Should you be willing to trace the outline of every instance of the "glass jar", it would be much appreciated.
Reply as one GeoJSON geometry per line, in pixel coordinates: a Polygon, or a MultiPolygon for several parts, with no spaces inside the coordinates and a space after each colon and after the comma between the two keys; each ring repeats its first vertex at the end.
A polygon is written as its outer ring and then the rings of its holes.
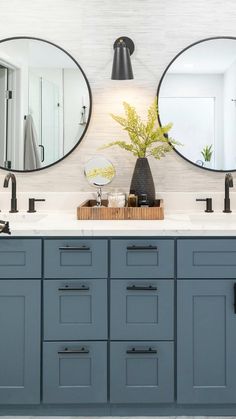
{"type": "Polygon", "coordinates": [[[126,198],[125,193],[121,192],[113,192],[108,194],[108,207],[114,207],[118,208],[125,207],[126,202],[126,198]]]}

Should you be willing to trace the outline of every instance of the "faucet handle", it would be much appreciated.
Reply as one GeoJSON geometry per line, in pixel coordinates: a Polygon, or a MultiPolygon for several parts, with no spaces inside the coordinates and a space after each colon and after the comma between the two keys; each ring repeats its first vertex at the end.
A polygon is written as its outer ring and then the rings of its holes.
{"type": "Polygon", "coordinates": [[[46,200],[44,199],[39,199],[33,198],[29,198],[29,207],[27,212],[29,213],[33,213],[36,212],[35,207],[35,202],[39,202],[43,201],[42,202],[46,200]]]}
{"type": "Polygon", "coordinates": [[[202,199],[198,198],[196,200],[198,203],[199,201],[206,202],[206,207],[205,212],[210,213],[214,212],[214,210],[212,208],[212,198],[206,198],[202,199]]]}

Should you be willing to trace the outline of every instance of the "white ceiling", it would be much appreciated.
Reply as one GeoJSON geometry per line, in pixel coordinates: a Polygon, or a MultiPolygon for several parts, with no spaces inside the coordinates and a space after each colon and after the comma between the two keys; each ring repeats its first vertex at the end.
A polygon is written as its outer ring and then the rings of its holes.
{"type": "Polygon", "coordinates": [[[167,72],[171,73],[186,73],[190,74],[201,73],[224,73],[236,60],[236,40],[230,39],[215,39],[204,42],[198,44],[188,49],[183,53],[175,60],[167,72]]]}

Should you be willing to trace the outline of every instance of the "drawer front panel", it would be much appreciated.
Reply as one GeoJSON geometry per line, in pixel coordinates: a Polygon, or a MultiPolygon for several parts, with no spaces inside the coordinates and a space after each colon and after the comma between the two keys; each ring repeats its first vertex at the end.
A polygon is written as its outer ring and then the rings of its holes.
{"type": "Polygon", "coordinates": [[[61,343],[57,342],[45,342],[43,346],[43,403],[102,403],[107,401],[107,342],[65,342],[61,343]]]}
{"type": "Polygon", "coordinates": [[[173,324],[174,288],[174,284],[173,280],[168,281],[164,280],[151,280],[141,281],[121,280],[117,281],[113,280],[111,283],[111,326],[110,330],[111,338],[120,340],[124,339],[157,340],[173,340],[173,324]]]}
{"type": "Polygon", "coordinates": [[[96,340],[103,339],[107,339],[107,279],[98,280],[86,280],[82,281],[74,280],[67,281],[63,280],[49,280],[44,282],[44,340],[72,340],[91,339],[96,340]]]}
{"type": "Polygon", "coordinates": [[[111,342],[110,366],[111,378],[110,398],[112,403],[164,403],[174,401],[174,375],[173,352],[173,342],[154,342],[111,342]]]}
{"type": "Polygon", "coordinates": [[[111,240],[111,278],[174,278],[174,240],[152,240],[154,239],[146,240],[111,240]]]}
{"type": "Polygon", "coordinates": [[[41,240],[21,239],[0,239],[0,278],[40,278],[41,276],[41,240]]]}
{"type": "Polygon", "coordinates": [[[83,240],[71,239],[69,240],[45,240],[44,250],[45,268],[45,278],[105,278],[107,275],[107,240],[83,240]]]}
{"type": "Polygon", "coordinates": [[[236,240],[230,239],[202,239],[204,240],[192,239],[183,240],[179,239],[177,246],[177,273],[179,278],[236,278],[236,240]]]}

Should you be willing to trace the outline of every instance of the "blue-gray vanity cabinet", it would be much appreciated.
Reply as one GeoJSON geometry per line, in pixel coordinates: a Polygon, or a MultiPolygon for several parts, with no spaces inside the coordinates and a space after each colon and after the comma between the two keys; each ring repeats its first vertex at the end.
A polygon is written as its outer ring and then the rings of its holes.
{"type": "Polygon", "coordinates": [[[177,242],[177,273],[179,278],[210,278],[214,279],[219,278],[236,278],[236,239],[207,239],[179,239],[177,242]]]}
{"type": "Polygon", "coordinates": [[[44,242],[44,274],[45,278],[57,278],[55,279],[64,278],[106,278],[108,270],[107,251],[107,240],[99,239],[87,240],[89,239],[57,239],[59,240],[51,239],[46,239],[44,242]]]}
{"type": "Polygon", "coordinates": [[[110,328],[110,335],[113,340],[131,339],[150,340],[173,340],[174,304],[174,280],[152,280],[145,280],[134,281],[130,280],[111,280],[110,328]]]}
{"type": "Polygon", "coordinates": [[[26,278],[41,278],[41,251],[42,243],[40,239],[0,239],[0,278],[6,279],[9,278],[25,279],[26,278]]]}
{"type": "Polygon", "coordinates": [[[85,340],[89,339],[98,340],[107,339],[107,279],[93,280],[85,280],[81,281],[75,280],[50,280],[44,281],[44,340],[85,340]]]}
{"type": "Polygon", "coordinates": [[[234,281],[225,279],[212,281],[213,280],[200,279],[202,280],[177,280],[178,299],[177,326],[177,399],[178,403],[204,404],[221,403],[235,403],[236,391],[236,364],[235,360],[236,348],[236,315],[234,311],[234,281]]]}
{"type": "Polygon", "coordinates": [[[151,341],[147,342],[133,341],[135,342],[110,342],[110,399],[112,403],[165,403],[174,401],[174,385],[173,342],[155,342],[151,341]]]}
{"type": "Polygon", "coordinates": [[[137,239],[132,239],[127,240],[119,239],[115,239],[111,240],[111,259],[110,272],[112,278],[170,278],[174,278],[174,240],[169,240],[163,239],[159,240],[153,239],[137,239]]]}
{"type": "Polygon", "coordinates": [[[41,285],[39,280],[1,280],[0,283],[0,404],[35,404],[40,402],[40,320],[41,316],[40,311],[41,285]]]}
{"type": "Polygon", "coordinates": [[[107,342],[92,342],[84,341],[82,342],[45,342],[43,345],[43,403],[100,403],[107,401],[107,342]]]}

